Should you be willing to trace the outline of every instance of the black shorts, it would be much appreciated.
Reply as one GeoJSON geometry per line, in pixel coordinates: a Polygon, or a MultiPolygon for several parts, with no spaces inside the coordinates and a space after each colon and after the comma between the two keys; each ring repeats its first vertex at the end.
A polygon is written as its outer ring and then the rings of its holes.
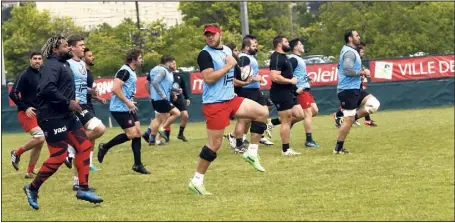
{"type": "Polygon", "coordinates": [[[83,126],[85,126],[91,119],[95,117],[95,115],[91,106],[86,104],[82,104],[84,105],[81,105],[82,109],[82,112],[75,112],[76,115],[79,119],[83,126]]]}
{"type": "Polygon", "coordinates": [[[283,111],[288,110],[293,108],[294,106],[299,104],[295,95],[291,90],[278,90],[274,91],[270,91],[270,98],[273,103],[276,107],[278,112],[279,111],[283,111]]]}
{"type": "Polygon", "coordinates": [[[178,98],[174,101],[172,101],[172,105],[173,105],[180,111],[185,111],[187,110],[186,101],[183,97],[176,97],[178,98]]]}
{"type": "Polygon", "coordinates": [[[348,90],[344,90],[338,93],[338,98],[341,104],[342,109],[351,110],[357,109],[360,105],[363,99],[370,94],[369,92],[363,89],[350,89],[348,90]]]}
{"type": "Polygon", "coordinates": [[[163,100],[152,100],[152,105],[155,111],[159,112],[160,113],[169,113],[174,107],[174,105],[167,100],[165,99],[163,100]]]}
{"type": "Polygon", "coordinates": [[[126,112],[112,112],[111,110],[111,113],[114,118],[123,130],[124,129],[130,128],[135,126],[135,122],[139,121],[138,120],[136,113],[126,112]]]}
{"type": "MultiPolygon", "coordinates": [[[[43,131],[45,136],[46,142],[49,144],[65,141],[69,143],[71,138],[68,137],[70,133],[76,130],[82,130],[82,132],[79,137],[82,137],[82,139],[88,139],[84,132],[83,127],[79,119],[74,115],[65,118],[53,119],[47,119],[43,120],[38,123],[40,127],[43,131]]],[[[54,147],[58,147],[55,144],[54,147]]]]}
{"type": "Polygon", "coordinates": [[[246,88],[240,88],[238,91],[237,95],[241,97],[247,98],[256,102],[263,106],[267,105],[266,99],[265,98],[260,90],[258,89],[250,88],[252,89],[246,88]]]}

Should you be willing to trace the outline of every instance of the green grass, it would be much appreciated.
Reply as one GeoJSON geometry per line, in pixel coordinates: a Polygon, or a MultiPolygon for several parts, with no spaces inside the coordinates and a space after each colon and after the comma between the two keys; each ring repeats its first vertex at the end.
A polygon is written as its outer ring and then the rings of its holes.
{"type": "MultiPolygon", "coordinates": [[[[29,137],[24,134],[2,134],[2,221],[212,221],[250,221],[254,220],[295,221],[454,221],[454,107],[448,108],[381,112],[371,116],[380,126],[376,128],[362,126],[353,128],[345,145],[353,154],[336,156],[331,153],[338,133],[330,116],[321,116],[314,119],[313,138],[322,145],[318,150],[303,148],[304,136],[302,124],[296,125],[292,132],[291,146],[303,154],[298,157],[282,157],[280,151],[279,128],[274,129],[273,147],[260,146],[260,155],[267,172],[261,173],[256,171],[238,155],[228,152],[226,140],[218,153],[218,157],[205,176],[206,188],[215,195],[211,197],[200,197],[187,190],[188,181],[193,175],[201,146],[206,142],[204,123],[190,123],[187,128],[186,135],[190,142],[184,143],[176,139],[177,125],[173,125],[172,141],[170,145],[150,147],[143,143],[142,152],[143,161],[152,174],[147,176],[136,174],[131,169],[133,159],[129,142],[114,148],[107,155],[103,164],[96,164],[103,170],[90,174],[90,185],[97,188],[97,193],[106,201],[99,206],[77,200],[72,189],[72,172],[63,165],[57,173],[46,182],[40,190],[40,211],[34,211],[27,202],[21,187],[30,181],[22,178],[28,159],[28,154],[23,155],[19,172],[15,172],[10,163],[9,152],[29,137]]],[[[122,130],[115,128],[107,131],[100,141],[105,142],[122,130]]],[[[40,162],[49,154],[44,147],[40,162]]]]}

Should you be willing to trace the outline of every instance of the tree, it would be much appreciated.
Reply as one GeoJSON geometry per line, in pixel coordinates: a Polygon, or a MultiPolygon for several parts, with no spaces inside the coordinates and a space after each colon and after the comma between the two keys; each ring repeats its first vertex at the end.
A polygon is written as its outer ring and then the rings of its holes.
{"type": "Polygon", "coordinates": [[[305,29],[309,36],[309,41],[313,49],[311,53],[329,55],[338,57],[340,47],[344,44],[343,35],[347,29],[356,29],[361,34],[361,41],[367,43],[367,56],[371,58],[380,58],[408,56],[417,52],[422,52],[434,54],[445,52],[453,52],[454,44],[454,35],[453,31],[454,21],[454,2],[331,2],[321,6],[318,22],[305,29]]]}
{"type": "Polygon", "coordinates": [[[2,24],[2,35],[4,47],[5,59],[5,67],[7,71],[7,78],[14,79],[17,74],[29,66],[29,60],[28,55],[31,50],[40,50],[47,39],[51,36],[59,34],[69,35],[75,33],[79,33],[83,30],[74,24],[70,18],[52,18],[48,11],[39,12],[32,3],[23,3],[22,6],[13,7],[11,11],[11,18],[2,24]]]}

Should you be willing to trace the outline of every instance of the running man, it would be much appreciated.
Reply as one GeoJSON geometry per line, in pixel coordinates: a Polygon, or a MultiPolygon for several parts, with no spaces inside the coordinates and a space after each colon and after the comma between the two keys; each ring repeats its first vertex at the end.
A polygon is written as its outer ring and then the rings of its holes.
{"type": "MultiPolygon", "coordinates": [[[[72,56],[72,59],[67,60],[74,75],[74,80],[76,88],[76,100],[82,108],[82,112],[76,112],[76,114],[84,128],[87,136],[93,145],[95,140],[103,135],[105,131],[105,127],[101,120],[96,117],[92,109],[87,102],[87,94],[97,95],[96,89],[92,88],[88,88],[88,84],[87,77],[88,79],[86,64],[82,59],[84,56],[85,45],[84,40],[81,36],[76,35],[68,37],[68,43],[71,48],[72,56]]],[[[75,152],[73,148],[69,146],[69,151],[68,162],[64,163],[71,169],[71,162],[75,152]]],[[[73,190],[77,191],[79,183],[76,169],[73,184],[73,190]]],[[[99,170],[94,165],[92,161],[93,153],[93,146],[90,155],[90,170],[95,171],[99,170]]]]}
{"type": "Polygon", "coordinates": [[[43,62],[43,58],[41,52],[31,52],[29,57],[30,59],[30,66],[18,76],[13,86],[9,95],[12,101],[16,104],[18,112],[17,113],[19,122],[25,132],[29,133],[32,137],[22,146],[15,150],[11,150],[11,162],[16,171],[19,170],[19,164],[21,155],[25,152],[31,150],[29,164],[24,177],[27,178],[34,178],[36,174],[34,171],[35,166],[39,158],[41,150],[43,146],[45,138],[42,130],[38,125],[37,117],[35,112],[38,107],[37,91],[40,75],[39,70],[43,62]]]}
{"type": "MultiPolygon", "coordinates": [[[[241,69],[247,66],[251,67],[253,72],[252,76],[246,81],[242,81],[240,73],[235,76],[234,84],[236,88],[235,89],[238,96],[250,99],[258,103],[268,109],[266,99],[260,90],[260,81],[262,80],[262,76],[259,73],[259,65],[255,57],[257,53],[258,49],[258,43],[255,36],[251,35],[247,35],[243,38],[242,45],[242,51],[239,55],[239,62],[238,64],[241,69]]],[[[228,140],[233,142],[232,135],[234,135],[235,139],[235,151],[241,153],[245,151],[246,147],[244,144],[244,137],[250,128],[251,120],[249,119],[238,119],[234,130],[234,134],[228,134],[228,140]]],[[[270,141],[263,135],[261,138],[260,143],[267,145],[272,145],[274,144],[270,141]]],[[[269,137],[271,137],[271,133],[267,131],[269,137]]]]}
{"type": "Polygon", "coordinates": [[[215,24],[208,24],[204,26],[204,36],[207,44],[201,51],[198,56],[198,63],[203,79],[203,92],[202,99],[204,116],[206,120],[208,143],[203,146],[199,155],[200,158],[194,176],[189,184],[189,189],[200,195],[212,195],[205,188],[203,181],[204,176],[211,162],[216,159],[218,150],[221,146],[224,130],[230,123],[230,117],[252,119],[251,134],[251,143],[242,156],[244,160],[248,162],[258,171],[264,172],[265,170],[259,162],[258,149],[258,145],[261,137],[267,127],[264,121],[268,116],[268,110],[252,100],[239,97],[235,95],[233,82],[234,76],[234,66],[238,63],[232,56],[232,51],[226,46],[222,45],[221,38],[221,30],[219,26],[215,24]]]}
{"type": "Polygon", "coordinates": [[[315,117],[318,113],[318,107],[310,91],[310,78],[307,73],[306,65],[305,61],[301,57],[304,52],[304,47],[299,38],[297,38],[290,41],[290,45],[292,52],[292,54],[288,56],[293,67],[293,74],[297,79],[297,89],[296,93],[298,94],[297,99],[304,112],[304,126],[306,134],[306,139],[305,146],[315,148],[319,147],[319,144],[314,141],[312,137],[312,117],[315,117]]]}
{"type": "Polygon", "coordinates": [[[82,108],[75,100],[75,89],[74,75],[71,70],[67,61],[71,57],[70,48],[65,38],[60,36],[50,38],[42,48],[43,57],[47,57],[47,60],[40,71],[40,78],[37,97],[39,102],[37,116],[40,126],[44,132],[50,155],[44,162],[34,180],[23,188],[30,206],[37,210],[39,206],[37,201],[39,189],[46,180],[53,175],[64,162],[67,155],[68,145],[74,147],[77,151],[75,158],[75,162],[79,178],[79,188],[76,194],[76,198],[94,203],[99,203],[104,201],[94,193],[89,190],[88,180],[89,178],[89,165],[90,153],[92,145],[87,136],[80,121],[74,112],[81,112],[82,108]]]}
{"type": "Polygon", "coordinates": [[[338,77],[337,94],[342,108],[343,116],[343,121],[339,130],[339,135],[333,152],[336,154],[345,154],[349,153],[344,147],[344,142],[354,121],[369,114],[376,112],[379,109],[380,103],[376,98],[361,87],[361,76],[370,76],[370,71],[362,67],[361,59],[356,47],[360,42],[360,36],[356,30],[351,29],[344,34],[345,44],[341,50],[338,65],[338,77]]]}
{"type": "Polygon", "coordinates": [[[282,154],[288,156],[299,155],[300,153],[293,150],[289,144],[291,126],[295,123],[302,120],[304,117],[304,112],[302,108],[299,104],[295,95],[297,79],[293,74],[293,68],[289,59],[286,55],[286,53],[291,51],[288,40],[283,36],[278,36],[273,39],[273,44],[275,51],[270,58],[270,72],[272,79],[272,83],[270,91],[270,98],[277,108],[279,118],[272,119],[272,124],[275,125],[281,124],[280,129],[280,134],[282,141],[282,154]]]}
{"type": "Polygon", "coordinates": [[[107,152],[113,147],[131,140],[132,141],[131,145],[133,153],[134,159],[133,171],[143,174],[150,174],[150,172],[146,170],[141,161],[141,142],[140,123],[137,117],[137,113],[138,109],[133,101],[136,88],[137,77],[135,72],[136,68],[142,64],[142,58],[141,51],[137,50],[131,50],[127,53],[126,62],[115,75],[112,91],[113,94],[110,103],[110,108],[111,114],[123,130],[125,132],[116,136],[107,143],[100,143],[98,146],[98,152],[97,156],[99,163],[102,163],[107,152]]]}
{"type": "Polygon", "coordinates": [[[160,65],[155,66],[150,72],[147,78],[148,82],[146,84],[151,97],[151,102],[155,111],[155,118],[151,122],[148,129],[146,131],[142,136],[150,145],[154,145],[155,143],[157,133],[167,141],[169,140],[164,132],[164,129],[171,125],[180,115],[180,111],[170,102],[171,98],[171,91],[174,80],[172,72],[170,72],[169,68],[171,64],[175,59],[169,56],[162,56],[160,65]]]}
{"type": "MultiPolygon", "coordinates": [[[[174,81],[171,94],[172,94],[171,99],[172,103],[181,113],[181,118],[179,131],[177,139],[181,140],[184,142],[189,142],[184,135],[184,131],[189,119],[189,115],[188,111],[187,106],[189,106],[191,102],[188,93],[187,85],[184,79],[178,71],[177,73],[177,67],[175,59],[169,67],[174,76],[174,81]]],[[[170,124],[168,128],[169,131],[164,131],[169,139],[170,133],[170,124]]]]}

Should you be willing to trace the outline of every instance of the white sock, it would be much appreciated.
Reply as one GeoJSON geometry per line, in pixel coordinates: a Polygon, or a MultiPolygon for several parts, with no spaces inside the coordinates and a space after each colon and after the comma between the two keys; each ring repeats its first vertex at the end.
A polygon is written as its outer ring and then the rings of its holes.
{"type": "Polygon", "coordinates": [[[90,167],[92,164],[93,151],[91,151],[90,154],[90,167]]]}
{"type": "Polygon", "coordinates": [[[203,182],[204,174],[201,174],[197,172],[195,172],[195,174],[192,180],[194,184],[199,185],[203,184],[203,182]]]}
{"type": "Polygon", "coordinates": [[[250,144],[247,151],[249,155],[253,156],[257,156],[258,152],[258,144],[250,144]]]}
{"type": "Polygon", "coordinates": [[[68,153],[68,157],[73,158],[75,157],[75,153],[76,153],[75,149],[70,145],[68,143],[68,149],[67,147],[68,153]]]}
{"type": "Polygon", "coordinates": [[[245,141],[247,136],[245,133],[243,136],[243,141],[245,141]]]}
{"type": "Polygon", "coordinates": [[[79,185],[79,181],[77,176],[74,176],[73,179],[73,185],[79,185]]]}

